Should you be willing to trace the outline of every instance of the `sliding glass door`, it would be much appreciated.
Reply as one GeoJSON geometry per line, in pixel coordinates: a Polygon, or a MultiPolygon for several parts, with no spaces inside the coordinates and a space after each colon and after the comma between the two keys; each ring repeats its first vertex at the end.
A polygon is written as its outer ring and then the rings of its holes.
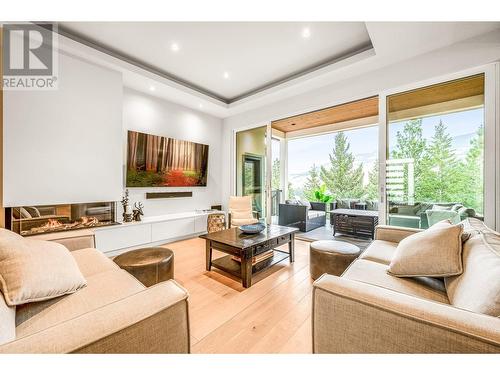
{"type": "Polygon", "coordinates": [[[485,74],[471,76],[387,96],[386,105],[386,159],[385,172],[386,220],[389,225],[393,225],[416,228],[428,228],[440,220],[447,219],[457,223],[467,217],[474,217],[484,220],[485,209],[485,74]]]}

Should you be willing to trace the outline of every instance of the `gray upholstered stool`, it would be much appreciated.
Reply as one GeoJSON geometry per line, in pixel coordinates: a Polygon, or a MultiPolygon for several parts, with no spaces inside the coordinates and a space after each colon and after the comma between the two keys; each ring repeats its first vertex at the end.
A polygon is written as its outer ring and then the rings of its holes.
{"type": "Polygon", "coordinates": [[[350,264],[353,261],[358,257],[361,251],[357,246],[346,242],[333,240],[323,240],[310,243],[310,275],[315,280],[325,273],[333,275],[340,276],[350,264]]]}

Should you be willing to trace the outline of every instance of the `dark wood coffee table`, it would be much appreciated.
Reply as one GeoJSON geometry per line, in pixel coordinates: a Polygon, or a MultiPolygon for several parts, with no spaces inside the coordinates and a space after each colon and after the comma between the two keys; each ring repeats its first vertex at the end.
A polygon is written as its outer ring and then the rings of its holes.
{"type": "Polygon", "coordinates": [[[256,234],[245,234],[237,228],[232,228],[212,233],[201,235],[200,238],[206,239],[206,268],[209,272],[212,266],[237,277],[241,278],[243,287],[247,288],[251,286],[252,282],[252,275],[264,270],[288,258],[290,262],[294,262],[294,238],[299,229],[275,225],[270,225],[263,232],[256,234]],[[274,251],[273,256],[258,263],[252,265],[252,258],[271,249],[274,251]],[[228,254],[220,258],[212,260],[212,249],[228,254]],[[274,249],[283,244],[288,244],[288,252],[274,249]],[[233,255],[241,258],[241,263],[232,259],[233,255]]]}

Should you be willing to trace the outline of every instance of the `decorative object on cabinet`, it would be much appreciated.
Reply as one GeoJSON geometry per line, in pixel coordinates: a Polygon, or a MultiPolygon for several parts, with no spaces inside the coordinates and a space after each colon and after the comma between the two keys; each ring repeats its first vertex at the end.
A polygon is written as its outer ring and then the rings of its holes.
{"type": "Polygon", "coordinates": [[[144,216],[144,214],[143,210],[144,206],[142,203],[143,202],[137,202],[134,204],[133,215],[133,220],[136,221],[141,221],[141,216],[144,216]]]}
{"type": "Polygon", "coordinates": [[[127,188],[123,197],[121,201],[123,208],[123,221],[126,222],[132,222],[133,220],[133,215],[132,208],[130,204],[129,196],[129,192],[127,188]]]}

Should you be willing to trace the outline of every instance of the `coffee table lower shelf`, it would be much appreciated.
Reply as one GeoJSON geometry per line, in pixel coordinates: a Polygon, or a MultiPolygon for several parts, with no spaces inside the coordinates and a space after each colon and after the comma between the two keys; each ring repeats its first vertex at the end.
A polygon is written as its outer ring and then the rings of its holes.
{"type": "MultiPolygon", "coordinates": [[[[228,255],[212,260],[212,266],[237,277],[241,278],[241,266],[240,262],[233,260],[231,255],[228,255]]],[[[288,258],[289,258],[289,253],[276,250],[274,250],[273,258],[271,257],[255,264],[252,267],[252,274],[255,274],[268,268],[288,258]]]]}

